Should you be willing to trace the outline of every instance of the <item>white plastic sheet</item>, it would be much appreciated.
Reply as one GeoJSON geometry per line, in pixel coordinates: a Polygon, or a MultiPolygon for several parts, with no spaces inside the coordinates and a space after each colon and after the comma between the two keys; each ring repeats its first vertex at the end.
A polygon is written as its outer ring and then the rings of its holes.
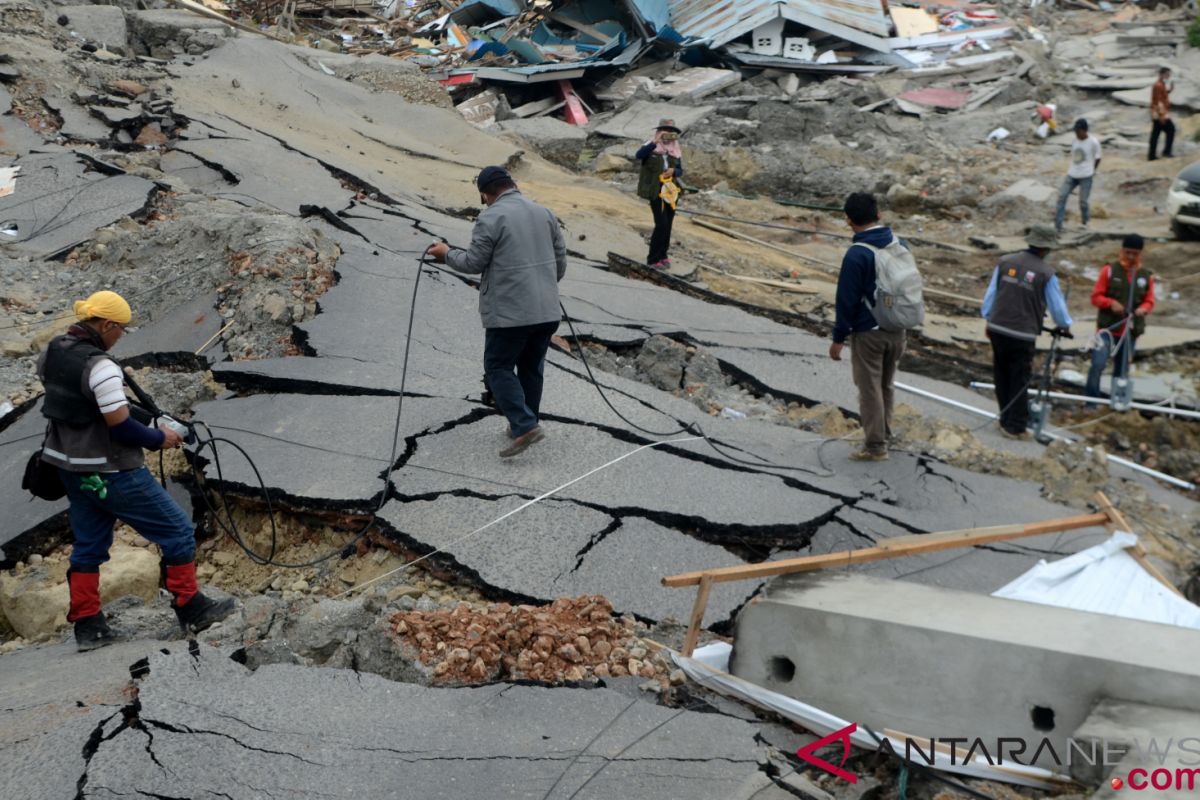
{"type": "Polygon", "coordinates": [[[993,596],[1184,627],[1200,630],[1200,608],[1171,591],[1146,571],[1126,550],[1137,544],[1137,537],[1132,533],[1117,531],[1105,542],[1054,562],[1044,561],[995,592],[993,596]]]}

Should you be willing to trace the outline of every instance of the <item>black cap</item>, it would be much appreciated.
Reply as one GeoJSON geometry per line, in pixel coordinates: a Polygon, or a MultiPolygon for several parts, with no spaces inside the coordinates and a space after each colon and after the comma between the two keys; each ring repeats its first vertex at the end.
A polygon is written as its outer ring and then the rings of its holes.
{"type": "Polygon", "coordinates": [[[486,166],[479,174],[476,180],[477,188],[481,191],[485,190],[492,184],[503,180],[512,181],[510,173],[504,168],[500,166],[486,166]]]}
{"type": "Polygon", "coordinates": [[[1143,237],[1137,234],[1130,234],[1123,238],[1122,245],[1122,249],[1139,250],[1139,251],[1144,249],[1144,241],[1143,237]]]}
{"type": "Polygon", "coordinates": [[[1088,130],[1089,126],[1088,121],[1084,118],[1080,118],[1075,121],[1074,125],[1074,129],[1079,130],[1088,130]]]}

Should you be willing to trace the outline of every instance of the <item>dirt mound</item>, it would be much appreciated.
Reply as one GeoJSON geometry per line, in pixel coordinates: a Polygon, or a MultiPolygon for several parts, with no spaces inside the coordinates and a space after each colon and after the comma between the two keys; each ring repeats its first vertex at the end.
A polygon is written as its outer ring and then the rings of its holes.
{"type": "Polygon", "coordinates": [[[614,621],[612,604],[600,595],[558,599],[548,606],[511,605],[507,603],[473,607],[464,603],[451,610],[399,612],[392,617],[393,631],[417,649],[421,662],[433,667],[434,680],[443,683],[469,683],[499,679],[528,679],[558,683],[584,680],[591,677],[630,676],[656,679],[666,687],[670,670],[665,658],[652,657],[632,640],[635,621],[629,617],[614,621]]]}

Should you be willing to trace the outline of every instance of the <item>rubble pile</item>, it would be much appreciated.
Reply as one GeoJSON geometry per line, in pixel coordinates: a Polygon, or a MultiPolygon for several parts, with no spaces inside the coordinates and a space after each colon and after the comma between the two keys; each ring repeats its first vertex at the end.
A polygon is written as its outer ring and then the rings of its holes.
{"type": "Polygon", "coordinates": [[[670,658],[648,654],[647,649],[630,640],[636,624],[632,616],[614,620],[612,604],[599,595],[557,599],[542,607],[499,603],[482,607],[463,604],[448,610],[399,612],[392,617],[393,631],[417,648],[421,662],[432,667],[435,683],[466,684],[500,679],[543,681],[553,683],[575,682],[594,677],[639,677],[657,680],[662,687],[670,684],[670,658]]]}

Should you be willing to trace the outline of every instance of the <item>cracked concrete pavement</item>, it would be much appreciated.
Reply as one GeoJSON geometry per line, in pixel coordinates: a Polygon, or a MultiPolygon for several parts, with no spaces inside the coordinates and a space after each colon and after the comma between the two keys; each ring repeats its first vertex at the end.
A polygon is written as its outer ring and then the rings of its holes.
{"type": "MultiPolygon", "coordinates": [[[[403,552],[420,555],[494,599],[526,602],[597,593],[643,621],[686,620],[693,593],[660,587],[663,574],[866,546],[890,536],[1065,516],[1072,511],[1043,499],[1036,483],[965,471],[920,454],[898,452],[885,464],[848,463],[850,443],[763,421],[713,418],[682,397],[608,372],[594,375],[623,415],[663,436],[634,431],[605,404],[578,358],[554,350],[547,361],[546,441],[510,462],[495,455],[507,440],[502,419],[482,403],[482,344],[473,279],[419,264],[420,253],[435,236],[466,243],[477,198],[470,181],[484,164],[513,162],[517,180],[564,217],[572,258],[561,296],[581,338],[634,346],[662,333],[705,348],[737,382],[805,405],[830,404],[853,416],[857,403],[847,365],[828,362],[824,339],[729,306],[715,305],[604,270],[607,251],[640,252],[642,238],[616,217],[577,206],[545,163],[514,158],[513,146],[472,129],[453,112],[379,97],[312,67],[308,51],[239,36],[190,65],[172,64],[176,115],[192,121],[162,171],[200,195],[285,213],[338,244],[337,283],[318,298],[319,313],[293,327],[297,356],[232,361],[219,343],[204,354],[228,392],[195,408],[196,416],[252,453],[271,498],[296,511],[364,514],[380,506],[379,525],[403,552]],[[401,386],[409,303],[422,268],[395,457],[391,437],[401,386]],[[549,491],[621,457],[626,458],[483,530],[478,529],[549,491]],[[719,448],[683,430],[698,424],[719,448]],[[633,452],[677,429],[671,443],[633,452]]],[[[457,690],[404,684],[354,670],[267,663],[253,672],[210,645],[141,641],[78,657],[65,645],[28,648],[0,659],[0,786],[21,785],[31,796],[170,797],[308,796],[487,797],[747,797],[765,786],[760,724],[744,717],[630,700],[627,685],[591,689],[500,684],[457,690]]],[[[860,567],[871,574],[987,592],[1045,558],[1082,549],[1108,534],[1091,530],[860,567]]],[[[0,434],[0,463],[0,545],[22,553],[31,539],[62,527],[64,504],[31,503],[17,492],[17,476],[43,427],[35,404],[0,434]]],[[[132,176],[79,175],[79,156],[58,150],[26,157],[67,167],[73,185],[102,188],[104,214],[62,205],[63,229],[40,228],[39,253],[86,239],[96,227],[143,207],[153,184],[132,176]]],[[[210,285],[127,341],[125,355],[172,364],[212,336],[221,324],[210,285]]],[[[720,629],[760,587],[752,581],[714,586],[703,623],[720,629]]],[[[243,459],[223,456],[221,478],[233,493],[256,497],[259,481],[243,459]]],[[[945,381],[905,374],[903,380],[983,406],[976,396],[945,381]]],[[[924,412],[977,426],[976,418],[916,400],[924,412]]],[[[1029,454],[1039,447],[979,431],[990,444],[1029,454]]]]}
{"type": "Polygon", "coordinates": [[[278,797],[567,798],[682,796],[711,799],[739,796],[740,787],[759,786],[765,749],[756,736],[760,726],[731,715],[657,706],[608,688],[557,688],[500,684],[468,689],[439,689],[389,681],[371,674],[279,664],[249,670],[216,648],[192,642],[154,648],[145,643],[120,644],[82,657],[62,647],[32,649],[0,659],[0,731],[0,786],[20,786],[25,797],[278,797]],[[38,702],[26,699],[29,689],[36,690],[38,702]],[[320,698],[321,713],[311,713],[316,698],[320,698]]]}
{"type": "MultiPolygon", "coordinates": [[[[850,444],[760,422],[712,419],[687,402],[652,387],[601,372],[597,377],[625,416],[661,432],[699,424],[723,449],[687,439],[639,453],[557,493],[558,502],[576,514],[515,516],[511,525],[486,532],[492,551],[456,539],[504,511],[513,498],[530,499],[649,442],[609,411],[577,360],[557,351],[550,357],[544,409],[549,439],[521,458],[503,463],[493,455],[504,443],[503,425],[480,404],[482,340],[472,280],[427,267],[420,284],[396,464],[387,464],[411,297],[422,251],[434,235],[466,243],[471,221],[442,210],[472,203],[469,181],[477,167],[511,157],[510,146],[476,131],[439,107],[379,105],[363,88],[323,74],[285,46],[234,38],[190,67],[180,66],[174,86],[176,114],[193,121],[177,151],[191,155],[204,192],[297,215],[339,244],[338,283],[319,299],[320,314],[296,327],[305,356],[218,363],[213,374],[241,395],[201,404],[196,416],[250,448],[271,494],[300,507],[363,512],[378,506],[388,466],[386,522],[418,550],[446,547],[451,563],[502,595],[547,598],[564,589],[561,576],[602,576],[626,560],[670,572],[674,563],[651,555],[680,554],[679,570],[769,556],[772,551],[815,552],[848,534],[873,536],[1042,519],[1062,514],[1062,508],[1040,499],[1036,485],[966,472],[900,452],[888,464],[856,465],[844,461],[850,444]],[[529,549],[528,558],[497,561],[487,555],[518,535],[529,549]],[[616,531],[563,571],[583,542],[612,524],[616,531]],[[465,497],[484,511],[462,514],[465,497]],[[593,511],[605,522],[586,522],[593,511]]],[[[857,402],[846,366],[828,361],[822,339],[730,306],[715,305],[607,272],[585,255],[573,258],[561,294],[579,334],[636,343],[665,332],[705,346],[738,381],[808,404],[828,402],[853,416],[857,402]]],[[[655,574],[645,569],[609,594],[616,608],[651,620],[680,615],[681,602],[653,586],[655,574]]],[[[930,566],[919,579],[996,586],[1020,559],[1011,554],[974,553],[975,568],[930,566]]],[[[242,460],[225,459],[222,474],[231,487],[253,493],[258,481],[242,460]]],[[[717,603],[713,623],[729,617],[752,586],[717,603]]],[[[1061,542],[1043,542],[1044,551],[1063,552],[1061,542]]]]}

